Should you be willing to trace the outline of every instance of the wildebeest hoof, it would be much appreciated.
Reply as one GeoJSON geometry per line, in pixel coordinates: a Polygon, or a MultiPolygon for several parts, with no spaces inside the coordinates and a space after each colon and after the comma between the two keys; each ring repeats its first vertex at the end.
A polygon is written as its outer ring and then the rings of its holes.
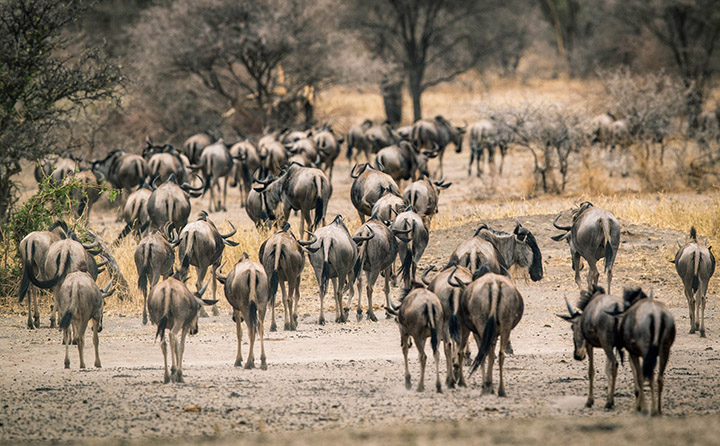
{"type": "Polygon", "coordinates": [[[101,367],[101,362],[98,360],[96,360],[94,366],[97,368],[101,368],[102,366],[101,367]]]}
{"type": "Polygon", "coordinates": [[[483,384],[482,389],[482,393],[483,395],[488,394],[492,394],[494,393],[493,388],[491,384],[483,384]]]}
{"type": "Polygon", "coordinates": [[[405,386],[407,390],[411,389],[411,381],[410,376],[406,376],[405,379],[405,386]]]}
{"type": "Polygon", "coordinates": [[[614,409],[614,403],[612,402],[607,402],[605,405],[605,409],[607,410],[611,410],[614,409]]]}
{"type": "Polygon", "coordinates": [[[181,373],[177,373],[179,374],[176,374],[175,382],[180,383],[184,383],[184,379],[182,374],[181,373]]]}
{"type": "Polygon", "coordinates": [[[320,317],[322,318],[319,318],[318,324],[321,325],[325,325],[326,323],[326,321],[324,317],[320,317]]]}
{"type": "Polygon", "coordinates": [[[238,360],[237,358],[234,364],[235,367],[242,367],[242,359],[238,358],[238,360]]]}
{"type": "Polygon", "coordinates": [[[387,319],[389,319],[393,317],[393,315],[387,311],[385,312],[386,318],[387,319]]]}
{"type": "Polygon", "coordinates": [[[145,325],[148,323],[148,319],[146,314],[143,315],[142,324],[145,325]]]}
{"type": "Polygon", "coordinates": [[[56,321],[53,319],[51,319],[50,324],[50,328],[56,328],[56,321]]]}
{"type": "Polygon", "coordinates": [[[254,367],[254,361],[247,361],[245,367],[245,369],[253,369],[254,367]]]}
{"type": "Polygon", "coordinates": [[[591,408],[594,404],[594,399],[588,399],[585,404],[586,409],[587,408],[591,408]]]}
{"type": "Polygon", "coordinates": [[[691,328],[689,332],[689,334],[693,334],[697,331],[693,328],[691,328]]]}
{"type": "Polygon", "coordinates": [[[374,313],[369,311],[368,310],[367,315],[368,320],[370,320],[374,322],[377,322],[378,320],[374,313]]]}
{"type": "Polygon", "coordinates": [[[422,382],[418,384],[416,391],[419,392],[423,392],[424,390],[424,386],[422,382]]]}
{"type": "Polygon", "coordinates": [[[356,318],[357,322],[358,322],[362,321],[363,317],[363,314],[361,309],[358,309],[356,313],[356,318]]]}
{"type": "Polygon", "coordinates": [[[267,370],[267,363],[265,359],[262,359],[261,362],[261,370],[267,370]]]}
{"type": "Polygon", "coordinates": [[[272,332],[276,332],[277,330],[277,326],[275,322],[273,322],[270,327],[270,331],[272,332]]]}
{"type": "Polygon", "coordinates": [[[498,390],[498,397],[506,397],[506,393],[503,387],[498,390]]]}
{"type": "Polygon", "coordinates": [[[73,338],[71,346],[72,345],[77,345],[78,343],[78,338],[73,338]]]}
{"type": "Polygon", "coordinates": [[[454,381],[450,380],[446,380],[446,387],[450,389],[454,389],[456,386],[454,381]]]}
{"type": "Polygon", "coordinates": [[[164,377],[164,384],[168,384],[169,383],[171,379],[170,380],[170,375],[166,374],[164,377]]]}
{"type": "Polygon", "coordinates": [[[700,336],[701,338],[705,338],[706,336],[705,330],[701,330],[700,332],[700,336]]]}
{"type": "Polygon", "coordinates": [[[27,324],[27,328],[29,329],[33,329],[36,327],[31,319],[28,319],[27,324]]]}
{"type": "MultiPolygon", "coordinates": [[[[287,331],[292,330],[292,326],[290,322],[285,322],[284,325],[284,330],[287,331]]],[[[271,330],[272,332],[272,328],[271,326],[271,330]]]]}
{"type": "Polygon", "coordinates": [[[67,369],[71,368],[70,367],[70,363],[69,359],[66,359],[64,363],[64,367],[67,369]]]}

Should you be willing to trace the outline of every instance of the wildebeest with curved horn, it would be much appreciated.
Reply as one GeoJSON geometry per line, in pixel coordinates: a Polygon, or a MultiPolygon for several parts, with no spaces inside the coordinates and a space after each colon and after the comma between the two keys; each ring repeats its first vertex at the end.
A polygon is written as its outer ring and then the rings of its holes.
{"type": "Polygon", "coordinates": [[[394,194],[399,196],[399,190],[397,185],[391,176],[372,167],[369,163],[354,166],[351,172],[351,176],[354,180],[350,190],[351,202],[357,211],[361,221],[364,223],[366,216],[371,216],[373,207],[380,197],[389,193],[394,194]]]}
{"type": "Polygon", "coordinates": [[[354,279],[358,274],[354,269],[359,270],[359,263],[356,267],[358,256],[358,249],[349,232],[341,216],[337,215],[331,224],[318,229],[314,234],[310,233],[310,241],[298,241],[308,252],[308,256],[315,273],[316,278],[319,285],[321,302],[319,324],[325,325],[324,308],[324,300],[328,283],[332,279],[336,311],[336,322],[347,322],[347,317],[343,303],[343,293],[347,286],[352,288],[354,279]]]}
{"type": "Polygon", "coordinates": [[[431,346],[436,368],[436,391],[441,394],[442,390],[439,375],[439,349],[440,335],[447,342],[443,329],[443,308],[441,302],[435,294],[416,281],[413,286],[402,298],[399,306],[392,305],[388,310],[392,314],[396,315],[401,337],[401,345],[404,359],[405,385],[408,390],[411,386],[411,377],[408,367],[408,351],[411,344],[410,337],[414,341],[418,351],[420,366],[420,378],[418,382],[417,391],[424,391],[424,379],[427,356],[425,352],[425,342],[430,336],[431,346]]]}
{"type": "MultiPolygon", "coordinates": [[[[18,293],[19,302],[22,302],[29,290],[31,294],[28,298],[28,312],[27,327],[30,329],[39,328],[38,292],[37,288],[31,288],[30,274],[41,277],[45,275],[41,272],[45,269],[45,262],[48,251],[54,242],[67,238],[69,231],[67,224],[64,221],[60,220],[55,222],[47,231],[35,231],[29,234],[22,239],[19,245],[19,250],[23,267],[23,273],[18,293]],[[31,307],[34,301],[34,313],[31,307]]],[[[54,327],[55,321],[54,310],[52,313],[51,327],[54,327]]]]}
{"type": "Polygon", "coordinates": [[[698,242],[696,229],[691,227],[688,241],[684,246],[680,246],[673,262],[684,286],[684,292],[688,302],[690,325],[690,333],[692,334],[699,329],[701,337],[705,337],[705,314],[706,297],[709,281],[715,271],[715,259],[710,247],[698,242]]]}
{"type": "Polygon", "coordinates": [[[534,235],[527,229],[516,218],[514,230],[512,234],[490,228],[484,223],[479,226],[475,233],[474,237],[479,237],[493,244],[500,254],[501,258],[508,269],[516,265],[520,267],[528,270],[531,280],[535,282],[541,280],[544,274],[542,260],[542,255],[534,235]]]}
{"type": "MultiPolygon", "coordinates": [[[[237,232],[235,226],[229,223],[233,231],[222,235],[203,210],[198,219],[184,227],[179,236],[178,251],[178,257],[182,259],[181,269],[187,270],[191,264],[195,267],[197,274],[196,288],[199,290],[207,271],[208,267],[212,267],[211,277],[213,298],[215,300],[217,284],[215,280],[215,274],[220,264],[225,245],[230,246],[235,246],[239,244],[228,239],[237,232]]],[[[214,315],[220,314],[217,307],[213,306],[212,310],[214,315]]]]}
{"type": "Polygon", "coordinates": [[[598,283],[599,274],[596,264],[599,259],[605,258],[605,271],[607,275],[607,293],[611,293],[612,270],[620,242],[620,226],[614,215],[608,211],[595,207],[589,202],[585,202],[572,212],[573,219],[571,226],[560,226],[557,222],[562,214],[558,215],[553,222],[554,227],[567,232],[551,238],[556,241],[567,240],[569,245],[572,259],[572,266],[575,273],[575,281],[579,288],[583,289],[580,278],[580,271],[582,267],[582,259],[584,258],[589,266],[587,281],[588,290],[598,283]]]}
{"type": "Polygon", "coordinates": [[[669,357],[671,347],[675,339],[676,331],[673,317],[665,305],[653,299],[652,294],[649,298],[641,289],[625,290],[623,298],[625,308],[620,325],[621,346],[628,351],[634,376],[636,397],[635,410],[641,411],[645,410],[644,395],[644,381],[649,381],[651,393],[651,406],[649,411],[651,415],[661,415],[662,397],[664,382],[664,374],[669,357]],[[659,367],[655,376],[655,367],[659,367]],[[641,367],[640,363],[641,356],[643,360],[641,367]],[[654,393],[657,386],[657,395],[654,393]]]}
{"type": "MultiPolygon", "coordinates": [[[[495,348],[499,337],[500,342],[498,363],[499,369],[499,379],[498,396],[502,397],[506,396],[504,385],[503,366],[511,330],[515,328],[520,321],[524,311],[524,303],[521,295],[509,277],[492,273],[486,265],[473,275],[476,279],[469,284],[451,274],[447,281],[452,285],[463,288],[461,304],[461,320],[464,330],[461,336],[461,344],[458,352],[463,352],[468,341],[468,332],[472,332],[479,347],[479,351],[471,367],[470,375],[487,360],[487,368],[483,367],[483,393],[493,393],[492,378],[492,369],[495,358],[495,348]]],[[[465,385],[462,370],[463,363],[462,358],[458,359],[460,385],[465,385]]]]}
{"type": "Polygon", "coordinates": [[[588,369],[589,387],[588,396],[585,407],[592,407],[594,403],[593,383],[595,372],[593,348],[600,348],[606,353],[606,373],[608,381],[608,390],[605,408],[610,409],[614,407],[614,401],[615,385],[617,376],[618,362],[615,352],[616,349],[622,360],[622,352],[620,348],[620,336],[617,322],[613,314],[623,309],[623,299],[607,294],[601,287],[594,286],[592,291],[581,290],[581,298],[577,305],[577,310],[572,308],[566,299],[568,314],[558,314],[559,317],[571,323],[573,335],[574,351],[574,359],[581,361],[588,357],[588,369]]]}
{"type": "Polygon", "coordinates": [[[277,329],[275,319],[275,297],[279,285],[282,292],[282,301],[284,309],[284,330],[297,330],[297,308],[299,303],[301,274],[305,265],[304,251],[291,230],[289,223],[286,223],[282,230],[275,233],[261,245],[259,252],[259,259],[263,266],[269,279],[269,300],[271,304],[272,312],[271,332],[277,329]]]}
{"type": "Polygon", "coordinates": [[[225,297],[233,308],[236,325],[237,343],[237,353],[234,365],[238,367],[242,366],[241,344],[242,340],[242,320],[246,322],[250,340],[249,351],[245,366],[246,370],[254,368],[254,346],[256,333],[260,337],[261,353],[261,369],[266,371],[267,367],[264,345],[264,320],[269,299],[269,289],[267,276],[261,264],[249,260],[247,253],[243,253],[242,257],[226,277],[217,274],[217,278],[224,284],[225,297]]]}
{"type": "Polygon", "coordinates": [[[421,215],[426,226],[429,230],[432,218],[438,211],[438,198],[440,191],[446,189],[452,185],[452,183],[446,183],[444,178],[436,182],[431,182],[426,176],[422,176],[421,178],[408,185],[403,194],[403,200],[412,206],[414,211],[421,215]]]}
{"type": "Polygon", "coordinates": [[[400,242],[398,249],[398,254],[401,261],[401,270],[403,277],[405,289],[409,289],[415,280],[417,268],[419,262],[429,241],[429,233],[427,228],[424,224],[422,218],[410,206],[403,212],[398,214],[390,229],[400,242]]]}
{"type": "MultiPolygon", "coordinates": [[[[181,231],[187,223],[191,208],[190,201],[190,196],[196,198],[201,196],[205,185],[200,177],[201,186],[194,187],[187,183],[178,184],[175,177],[172,173],[167,181],[153,190],[146,204],[152,227],[159,229],[164,228],[167,223],[171,223],[181,231]]],[[[153,183],[156,183],[159,177],[156,177],[153,183]]]]}
{"type": "Polygon", "coordinates": [[[148,296],[152,295],[153,290],[161,278],[166,279],[173,274],[173,267],[175,260],[175,256],[174,249],[179,242],[177,238],[177,234],[172,226],[168,225],[165,229],[167,233],[163,234],[158,231],[143,238],[138,244],[134,253],[134,260],[138,274],[138,287],[144,296],[142,324],[147,324],[147,302],[148,296]]]}
{"type": "MultiPolygon", "coordinates": [[[[398,245],[395,236],[384,222],[374,216],[354,232],[353,238],[359,249],[358,259],[360,263],[356,277],[358,297],[357,314],[357,321],[362,320],[362,277],[363,271],[367,280],[366,287],[368,305],[367,316],[370,321],[378,321],[373,310],[372,297],[374,285],[382,271],[384,278],[384,287],[386,308],[390,306],[389,283],[392,273],[392,266],[397,255],[398,245]]],[[[351,288],[347,307],[351,307],[354,292],[351,288]]]]}
{"type": "Polygon", "coordinates": [[[245,204],[245,210],[248,216],[255,224],[257,228],[268,228],[275,224],[277,219],[276,210],[282,199],[281,182],[277,182],[274,177],[271,176],[263,180],[258,179],[256,174],[253,177],[253,186],[247,196],[245,204]]]}
{"type": "Polygon", "coordinates": [[[94,279],[89,273],[82,271],[76,271],[67,275],[55,294],[55,303],[58,309],[58,313],[62,316],[58,326],[63,332],[63,342],[65,346],[65,353],[64,368],[70,368],[69,349],[71,344],[76,340],[79,356],[79,368],[85,368],[84,355],[84,340],[88,321],[93,320],[93,341],[95,353],[94,367],[101,368],[101,363],[98,350],[99,342],[98,334],[102,329],[104,299],[111,294],[110,288],[113,280],[109,281],[103,290],[99,289],[94,279]]]}
{"type": "Polygon", "coordinates": [[[164,359],[164,383],[175,382],[184,382],[182,367],[185,340],[188,333],[196,333],[199,311],[203,305],[215,305],[218,301],[201,299],[208,286],[209,281],[204,284],[196,293],[192,293],[185,284],[186,270],[180,269],[171,277],[159,283],[155,288],[148,301],[148,310],[151,322],[157,325],[155,338],[160,337],[160,344],[164,359]],[[168,371],[167,346],[165,335],[166,330],[170,330],[169,339],[171,354],[171,372],[168,371]]]}
{"type": "Polygon", "coordinates": [[[465,131],[465,127],[457,127],[453,125],[442,116],[438,115],[432,120],[423,119],[416,122],[413,127],[412,135],[412,139],[415,145],[420,149],[425,149],[438,153],[439,168],[436,174],[439,177],[443,177],[443,158],[445,149],[448,144],[453,143],[456,147],[456,152],[460,153],[462,149],[462,142],[465,131]]]}
{"type": "Polygon", "coordinates": [[[437,156],[437,153],[429,151],[419,151],[411,142],[405,141],[400,141],[397,145],[393,145],[382,148],[377,154],[374,161],[374,167],[378,170],[387,173],[398,183],[404,180],[410,180],[415,181],[418,177],[429,175],[428,168],[428,159],[437,156]]]}

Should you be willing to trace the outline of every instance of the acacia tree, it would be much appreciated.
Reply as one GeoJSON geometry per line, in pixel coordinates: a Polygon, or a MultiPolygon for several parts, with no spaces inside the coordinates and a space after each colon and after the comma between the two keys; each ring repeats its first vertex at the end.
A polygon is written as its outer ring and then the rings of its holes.
{"type": "Polygon", "coordinates": [[[324,38],[330,19],[326,7],[306,0],[240,0],[178,0],[167,6],[152,8],[144,17],[136,29],[136,43],[142,63],[141,69],[146,77],[154,77],[157,86],[162,86],[164,78],[186,76],[195,80],[231,113],[258,130],[266,125],[291,120],[305,101],[311,101],[313,92],[327,81],[331,75],[324,58],[326,43],[324,38]]]}
{"type": "Polygon", "coordinates": [[[348,10],[346,20],[348,25],[360,31],[360,37],[371,52],[375,53],[388,64],[395,64],[406,79],[409,92],[412,99],[414,120],[422,118],[421,97],[423,92],[431,87],[450,80],[476,66],[481,61],[500,52],[505,44],[515,38],[519,32],[515,20],[497,20],[498,14],[511,7],[508,2],[494,0],[476,1],[454,0],[356,0],[348,10]]]}
{"type": "Polygon", "coordinates": [[[67,148],[72,144],[62,130],[79,109],[92,101],[113,96],[122,77],[117,67],[107,62],[97,49],[88,49],[74,56],[69,49],[70,41],[66,32],[86,8],[86,2],[82,0],[7,0],[0,3],[0,145],[0,221],[5,219],[10,206],[14,203],[15,187],[13,177],[21,171],[21,160],[35,160],[67,148]]]}

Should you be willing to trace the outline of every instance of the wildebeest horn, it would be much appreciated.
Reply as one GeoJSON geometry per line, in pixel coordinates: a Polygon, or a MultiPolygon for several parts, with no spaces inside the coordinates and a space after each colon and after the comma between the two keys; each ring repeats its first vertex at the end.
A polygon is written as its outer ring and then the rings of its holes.
{"type": "Polygon", "coordinates": [[[109,261],[110,260],[106,259],[102,261],[98,263],[97,262],[97,267],[100,268],[106,265],[109,261]]]}
{"type": "Polygon", "coordinates": [[[352,168],[351,173],[350,172],[352,178],[355,179],[359,177],[369,166],[369,163],[366,163],[362,164],[357,164],[352,168]],[[360,169],[357,173],[355,172],[359,169],[360,169]]]}
{"type": "Polygon", "coordinates": [[[205,187],[205,183],[201,176],[196,173],[193,175],[196,177],[200,180],[201,184],[201,185],[197,187],[193,187],[190,183],[184,182],[181,187],[183,190],[188,191],[202,191],[205,187]]]}
{"type": "Polygon", "coordinates": [[[559,230],[568,231],[570,230],[572,226],[561,226],[557,224],[557,222],[562,215],[563,214],[558,214],[554,220],[553,222],[553,226],[559,230]]]}
{"type": "Polygon", "coordinates": [[[220,267],[215,270],[215,277],[224,285],[227,279],[227,275],[223,276],[221,273],[221,271],[225,263],[224,261],[220,266],[220,267]]]}
{"type": "Polygon", "coordinates": [[[359,245],[364,242],[373,238],[374,236],[374,232],[372,228],[368,226],[369,232],[370,230],[370,235],[368,236],[362,236],[360,235],[352,237],[354,242],[358,245],[359,245]]]}
{"type": "Polygon", "coordinates": [[[214,280],[210,278],[209,278],[201,288],[196,292],[196,296],[200,299],[205,292],[211,280],[214,280]]]}
{"type": "Polygon", "coordinates": [[[309,231],[305,231],[309,236],[310,234],[310,239],[306,241],[302,240],[298,240],[298,242],[301,246],[305,246],[305,247],[309,246],[313,244],[318,240],[317,236],[313,233],[309,231]]]}
{"type": "Polygon", "coordinates": [[[428,273],[435,270],[435,266],[434,265],[430,265],[423,273],[421,277],[422,282],[427,286],[431,285],[429,281],[427,281],[426,277],[428,273]]]}
{"type": "Polygon", "coordinates": [[[114,290],[114,288],[111,292],[110,289],[113,283],[113,281],[112,276],[106,285],[102,290],[102,294],[103,298],[107,297],[113,294],[114,290]]]}
{"type": "Polygon", "coordinates": [[[220,234],[222,238],[226,239],[234,235],[237,231],[236,227],[233,225],[231,221],[228,221],[228,224],[231,226],[232,230],[230,233],[226,234],[220,234]]]}
{"type": "Polygon", "coordinates": [[[565,299],[565,300],[568,311],[571,317],[574,317],[578,315],[579,314],[575,311],[574,311],[567,298],[566,296],[565,299]]]}
{"type": "Polygon", "coordinates": [[[155,175],[151,182],[151,185],[150,185],[153,190],[157,188],[157,181],[158,181],[160,177],[159,175],[155,175]]]}
{"type": "Polygon", "coordinates": [[[455,274],[458,268],[459,267],[455,266],[452,271],[447,280],[448,284],[455,287],[459,287],[464,289],[469,283],[470,282],[465,282],[455,276],[455,274]]]}

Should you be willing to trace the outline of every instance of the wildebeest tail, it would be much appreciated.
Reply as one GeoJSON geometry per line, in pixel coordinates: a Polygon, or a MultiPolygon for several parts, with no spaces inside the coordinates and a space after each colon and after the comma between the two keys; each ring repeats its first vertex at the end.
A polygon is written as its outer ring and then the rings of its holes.
{"type": "Polygon", "coordinates": [[[329,262],[328,263],[329,258],[330,250],[332,246],[332,239],[326,245],[324,239],[322,243],[323,247],[323,263],[321,271],[321,275],[320,286],[321,295],[324,296],[326,292],[329,279],[330,279],[329,262]]]}
{"type": "MultiPolygon", "coordinates": [[[[30,281],[39,288],[48,289],[54,287],[64,279],[67,273],[71,263],[70,254],[69,252],[65,252],[64,257],[62,254],[56,258],[56,272],[54,277],[46,281],[42,281],[34,277],[32,270],[28,270],[30,281]]],[[[34,244],[30,254],[35,256],[34,249],[34,244]]]]}
{"type": "Polygon", "coordinates": [[[63,315],[59,323],[59,328],[63,330],[64,330],[68,329],[73,318],[73,313],[71,310],[67,310],[63,315]]]}
{"type": "Polygon", "coordinates": [[[163,315],[158,322],[158,326],[155,339],[159,336],[161,341],[164,341],[164,333],[167,327],[169,317],[170,307],[170,296],[167,295],[167,291],[164,289],[162,289],[162,293],[163,315]]]}
{"type": "Polygon", "coordinates": [[[25,248],[25,262],[23,266],[23,273],[18,294],[19,302],[22,302],[29,288],[31,281],[30,277],[32,268],[32,256],[34,255],[35,247],[35,240],[31,239],[29,243],[25,248]]]}
{"type": "Polygon", "coordinates": [[[257,303],[257,280],[258,282],[257,274],[253,271],[251,271],[248,276],[248,283],[250,292],[249,295],[249,303],[248,326],[250,332],[259,332],[258,310],[257,303]]]}
{"type": "Polygon", "coordinates": [[[699,285],[699,281],[698,274],[702,257],[696,249],[692,254],[693,272],[692,285],[692,289],[693,293],[697,292],[699,285]]]}
{"type": "Polygon", "coordinates": [[[654,313],[649,316],[650,319],[649,326],[652,337],[651,343],[643,361],[643,374],[644,378],[649,379],[652,377],[656,365],[659,352],[659,346],[660,336],[663,330],[663,320],[662,315],[658,318],[654,313]]]}
{"type": "Polygon", "coordinates": [[[437,354],[438,344],[437,327],[435,323],[435,319],[436,315],[435,308],[430,303],[426,303],[424,311],[427,325],[430,330],[431,334],[431,345],[433,354],[437,354]]]}
{"type": "Polygon", "coordinates": [[[449,302],[451,310],[451,314],[449,318],[449,333],[452,340],[457,343],[460,343],[460,332],[459,315],[458,317],[459,309],[460,291],[461,290],[454,286],[452,292],[449,297],[449,302]]]}
{"type": "Polygon", "coordinates": [[[412,268],[413,254],[411,247],[407,246],[405,257],[402,260],[401,265],[401,269],[403,280],[407,282],[410,278],[412,268]]]}
{"type": "Polygon", "coordinates": [[[315,215],[313,226],[313,230],[318,227],[321,221],[324,214],[324,202],[322,196],[322,177],[315,177],[316,192],[315,215]]]}
{"type": "Polygon", "coordinates": [[[353,148],[355,145],[354,137],[353,137],[352,133],[348,133],[346,139],[346,145],[347,143],[346,151],[346,155],[348,160],[352,160],[352,152],[353,148]]]}
{"type": "Polygon", "coordinates": [[[492,348],[495,342],[497,334],[497,327],[498,323],[497,318],[497,312],[501,291],[501,283],[497,283],[497,288],[491,283],[488,290],[488,295],[490,302],[490,314],[484,328],[480,346],[478,353],[471,367],[470,374],[474,373],[476,370],[484,360],[492,348]],[[493,289],[498,291],[493,295],[493,289]]]}
{"type": "Polygon", "coordinates": [[[142,292],[145,296],[147,292],[148,275],[149,265],[151,265],[151,250],[150,246],[146,245],[146,254],[144,257],[144,261],[139,273],[138,278],[138,287],[142,292]]]}
{"type": "Polygon", "coordinates": [[[194,232],[189,232],[187,239],[186,247],[181,266],[182,269],[187,271],[189,267],[190,263],[190,256],[192,251],[194,247],[194,232]]]}
{"type": "Polygon", "coordinates": [[[245,191],[249,191],[251,187],[252,183],[252,175],[246,162],[242,161],[241,162],[241,172],[243,180],[243,188],[245,191]]]}
{"type": "Polygon", "coordinates": [[[279,263],[283,254],[282,251],[282,244],[276,242],[274,253],[274,259],[273,269],[271,273],[269,286],[270,288],[269,293],[270,291],[269,301],[271,308],[275,306],[275,300],[279,282],[278,275],[279,263]]]}
{"type": "Polygon", "coordinates": [[[608,218],[603,218],[602,221],[603,230],[605,245],[605,272],[607,272],[612,266],[614,262],[614,254],[613,249],[611,244],[610,225],[608,218]]]}

